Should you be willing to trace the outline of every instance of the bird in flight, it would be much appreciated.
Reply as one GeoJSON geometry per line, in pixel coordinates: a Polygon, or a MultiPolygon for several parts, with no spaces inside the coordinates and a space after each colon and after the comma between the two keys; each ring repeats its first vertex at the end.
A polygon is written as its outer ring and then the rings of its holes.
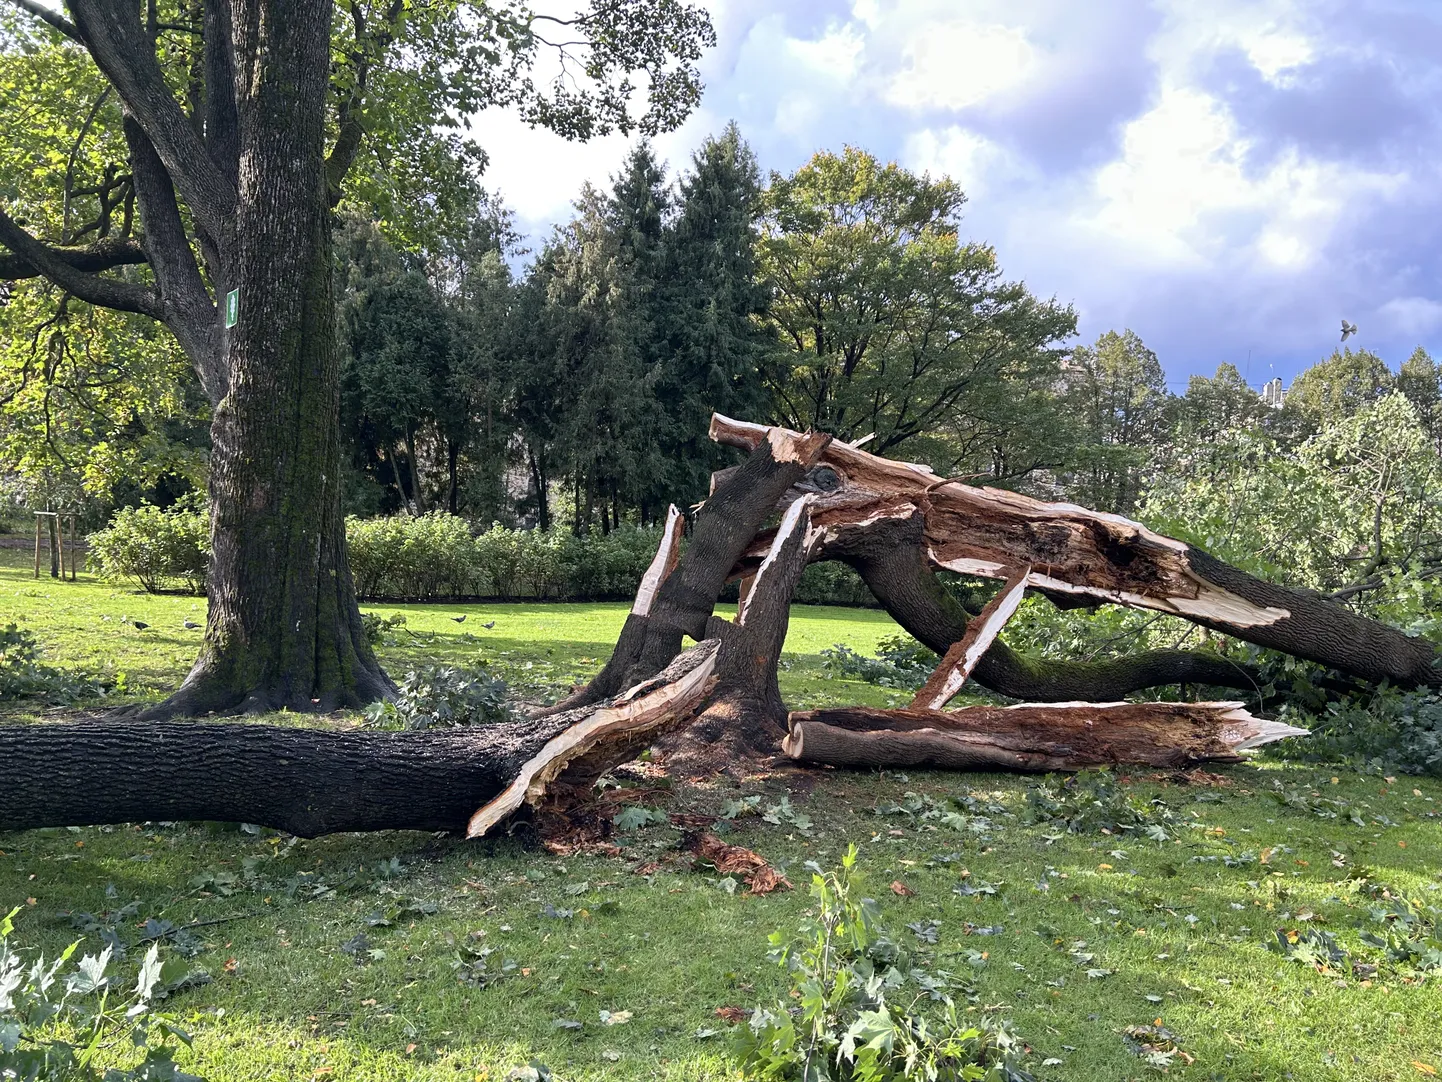
{"type": "Polygon", "coordinates": [[[1343,318],[1341,326],[1341,341],[1344,342],[1351,336],[1357,333],[1357,329],[1356,325],[1349,322],[1343,318]]]}
{"type": "Polygon", "coordinates": [[[464,623],[466,619],[468,614],[462,614],[451,618],[454,622],[460,623],[464,623]]]}

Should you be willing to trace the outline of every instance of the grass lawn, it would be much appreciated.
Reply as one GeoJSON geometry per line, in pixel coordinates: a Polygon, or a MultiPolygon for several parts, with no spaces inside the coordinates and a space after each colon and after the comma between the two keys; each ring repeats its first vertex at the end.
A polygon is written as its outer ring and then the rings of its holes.
{"type": "MultiPolygon", "coordinates": [[[[1219,770],[1220,784],[1180,786],[1146,773],[1126,780],[1128,791],[1171,807],[1166,840],[1067,831],[1024,815],[1032,780],[1001,775],[788,773],[701,786],[659,783],[644,799],[669,811],[715,813],[726,799],[758,792],[767,806],[785,794],[812,825],[738,818],[725,840],[753,848],[786,871],[798,890],[754,897],[692,867],[669,826],[622,834],[623,858],[556,857],[515,837],[477,843],[408,832],[296,840],[201,823],[0,833],[0,914],[19,904],[16,940],[52,952],[76,938],[69,912],[104,913],[138,901],[115,931],[133,946],[146,916],[191,924],[207,946],[194,960],[214,981],[178,995],[170,1006],[197,1038],[181,1066],[211,1079],[499,1079],[535,1057],[564,1079],[723,1079],[731,1076],[718,1008],[769,1003],[783,992],[783,975],[765,960],[767,933],[793,924],[807,905],[805,860],[831,865],[854,840],[886,916],[901,936],[907,923],[939,921],[937,952],[976,985],[975,1010],[1005,1014],[1033,1049],[1027,1064],[1041,1079],[1074,1082],[1157,1077],[1123,1040],[1123,1027],[1162,1020],[1182,1044],[1167,1073],[1185,1079],[1421,1079],[1442,1068],[1442,1001],[1438,976],[1419,982],[1358,937],[1380,928],[1358,877],[1442,905],[1442,784],[1268,761],[1219,770]],[[1278,929],[1323,929],[1377,973],[1320,972],[1266,948],[1278,929]],[[491,945],[518,967],[486,988],[460,983],[452,963],[465,945],[491,945]],[[374,927],[366,918],[414,901],[434,904],[436,913],[374,927]],[[947,800],[971,796],[980,803],[947,819],[938,814],[947,800]],[[363,931],[374,954],[341,950],[363,931]],[[603,1025],[600,1012],[632,1012],[625,1024],[603,1025]],[[653,860],[662,870],[641,876],[632,869],[653,860]]],[[[2,553],[0,617],[36,631],[51,663],[125,672],[131,696],[150,699],[179,681],[198,640],[179,623],[203,615],[199,599],[144,596],[91,581],[68,585],[30,578],[27,556],[2,553]],[[124,615],[153,625],[143,633],[119,622],[124,615]]],[[[551,694],[599,667],[624,616],[625,605],[380,606],[365,607],[408,619],[381,650],[393,672],[426,660],[489,661],[525,694],[551,694]]],[[[794,705],[886,701],[897,693],[837,678],[822,668],[818,650],[837,641],[868,651],[895,628],[883,613],[797,607],[788,636],[783,691],[794,705]]]]}

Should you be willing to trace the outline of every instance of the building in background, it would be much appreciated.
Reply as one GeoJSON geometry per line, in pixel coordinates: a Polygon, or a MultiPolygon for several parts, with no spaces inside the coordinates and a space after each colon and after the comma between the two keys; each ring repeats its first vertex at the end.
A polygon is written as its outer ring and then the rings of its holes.
{"type": "Polygon", "coordinates": [[[1260,393],[1261,398],[1266,405],[1274,409],[1281,409],[1286,399],[1287,391],[1283,386],[1280,377],[1275,377],[1264,385],[1260,393]]]}

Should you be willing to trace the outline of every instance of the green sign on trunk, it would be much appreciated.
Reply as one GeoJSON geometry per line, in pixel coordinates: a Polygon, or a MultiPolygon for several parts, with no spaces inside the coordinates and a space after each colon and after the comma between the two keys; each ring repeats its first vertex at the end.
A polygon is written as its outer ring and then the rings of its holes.
{"type": "Polygon", "coordinates": [[[225,328],[233,328],[238,320],[238,306],[239,290],[230,290],[225,299],[225,328]]]}

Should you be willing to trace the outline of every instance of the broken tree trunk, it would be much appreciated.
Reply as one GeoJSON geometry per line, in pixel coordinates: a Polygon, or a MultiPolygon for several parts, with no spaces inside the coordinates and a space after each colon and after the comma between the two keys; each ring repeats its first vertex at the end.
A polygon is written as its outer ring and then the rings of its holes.
{"type": "Polygon", "coordinates": [[[787,510],[734,621],[712,618],[710,633],[720,637],[716,686],[695,722],[657,743],[670,769],[695,774],[774,754],[786,730],[787,711],[778,688],[778,665],[788,627],[791,600],[818,538],[810,520],[810,498],[795,501],[787,510]]]}
{"type": "MultiPolygon", "coordinates": [[[[907,606],[936,609],[932,588],[915,580],[915,570],[895,563],[910,556],[866,541],[869,532],[885,533],[891,524],[919,519],[922,574],[936,567],[986,577],[1005,577],[1008,568],[1032,566],[1032,587],[1054,594],[1077,595],[1171,614],[1255,644],[1311,660],[1371,682],[1442,686],[1437,652],[1429,642],[1362,617],[1310,593],[1265,583],[1194,548],[1122,517],[940,478],[923,466],[886,460],[839,442],[829,444],[806,479],[784,498],[816,495],[813,518],[825,541],[821,554],[849,559],[902,626],[924,623],[936,613],[906,613],[907,606]],[[884,594],[899,594],[895,610],[884,594]]],[[[1198,659],[1154,655],[1133,676],[1153,680],[1126,690],[1163,683],[1227,683],[1193,678],[1198,659]]],[[[714,415],[710,435],[719,442],[745,449],[774,438],[775,429],[714,415]]],[[[944,642],[918,637],[940,653],[950,648],[964,630],[964,620],[944,642]]],[[[1037,699],[1023,673],[1010,672],[1022,687],[1004,692],[1037,699]]],[[[986,668],[978,667],[976,679],[996,689],[986,668]]],[[[1225,678],[1226,664],[1209,667],[1225,678]]]]}
{"type": "Polygon", "coordinates": [[[597,774],[631,758],[658,734],[689,720],[710,686],[717,644],[706,641],[687,652],[653,680],[598,708],[486,726],[404,733],[342,731],[228,723],[96,723],[0,726],[0,830],[158,820],[208,820],[255,823],[307,837],[337,832],[391,829],[466,830],[478,806],[509,791],[525,777],[528,797],[566,769],[570,779],[597,774]]]}
{"type": "Polygon", "coordinates": [[[1205,703],[1107,703],[1026,704],[1009,707],[976,706],[955,710],[884,710],[861,707],[792,712],[782,751],[795,760],[847,767],[931,767],[966,770],[989,769],[1029,772],[1065,771],[1123,764],[1175,768],[1206,762],[1238,762],[1241,751],[1307,731],[1251,716],[1238,701],[1205,703]]]}
{"type": "MultiPolygon", "coordinates": [[[[481,837],[525,804],[537,805],[558,779],[569,787],[586,788],[615,765],[629,761],[666,730],[689,718],[712,688],[718,642],[708,639],[682,654],[658,676],[635,687],[599,708],[574,712],[578,716],[525,763],[504,790],[468,818],[467,837],[481,837]]],[[[566,715],[550,715],[553,721],[566,715]]]]}
{"type": "Polygon", "coordinates": [[[668,515],[668,527],[651,570],[661,569],[643,606],[639,598],[627,619],[610,659],[591,682],[551,708],[555,713],[595,703],[656,674],[681,652],[684,635],[699,641],[708,636],[707,625],[730,570],[788,488],[803,478],[832,438],[822,434],[799,434],[777,429],[776,436],[758,439],[747,462],[730,473],[700,508],[687,552],[676,559],[680,539],[668,515]]]}

